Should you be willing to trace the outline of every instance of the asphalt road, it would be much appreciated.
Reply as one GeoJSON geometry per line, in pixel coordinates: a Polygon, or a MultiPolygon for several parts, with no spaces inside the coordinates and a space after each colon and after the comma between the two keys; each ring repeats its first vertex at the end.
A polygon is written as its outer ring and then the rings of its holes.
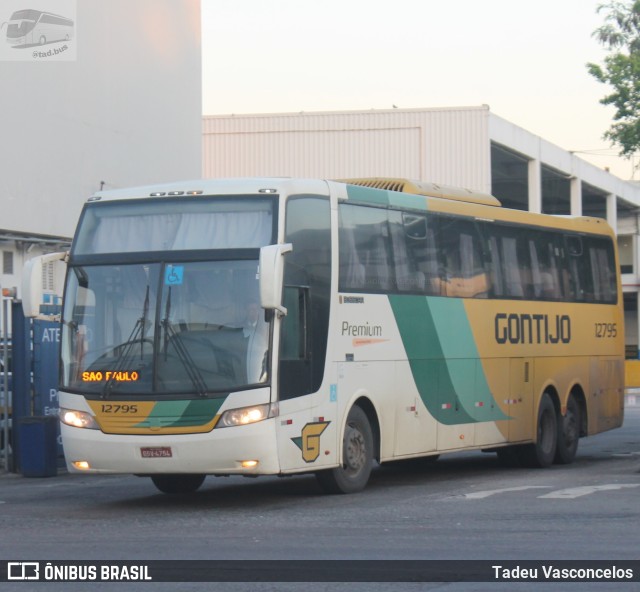
{"type": "MultiPolygon", "coordinates": [[[[198,493],[187,496],[168,496],[158,493],[148,479],[129,476],[79,476],[63,474],[53,478],[29,479],[14,475],[0,476],[0,557],[11,560],[153,560],[186,559],[213,560],[348,559],[491,560],[640,560],[640,406],[627,407],[624,427],[582,440],[575,463],[543,470],[501,467],[494,454],[464,453],[441,457],[437,464],[403,463],[375,468],[368,488],[358,495],[324,496],[311,475],[287,478],[209,478],[198,493]]],[[[314,584],[313,590],[529,590],[536,584],[314,584]]],[[[180,584],[180,590],[298,590],[303,585],[271,583],[253,584],[180,584]]],[[[637,584],[538,584],[546,590],[638,590],[637,584]]],[[[43,589],[69,590],[69,584],[20,584],[12,584],[16,590],[43,589]]],[[[92,589],[129,589],[133,584],[93,584],[92,589]]],[[[153,590],[176,589],[176,584],[136,584],[153,590]]]]}

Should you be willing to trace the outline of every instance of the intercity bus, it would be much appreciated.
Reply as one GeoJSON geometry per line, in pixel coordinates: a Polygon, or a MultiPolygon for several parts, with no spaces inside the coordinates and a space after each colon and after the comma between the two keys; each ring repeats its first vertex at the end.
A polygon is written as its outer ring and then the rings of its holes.
{"type": "Polygon", "coordinates": [[[623,419],[624,360],[623,309],[614,234],[602,219],[557,217],[505,209],[490,195],[418,182],[385,179],[336,181],[273,179],[208,180],[97,193],[85,204],[69,254],[51,254],[28,263],[22,301],[28,315],[37,315],[43,264],[64,257],[68,265],[62,316],[60,415],[65,456],[70,472],[145,474],[164,493],[196,491],[207,475],[287,475],[313,472],[326,492],[353,493],[366,486],[373,464],[467,450],[492,451],[509,464],[543,467],[573,462],[580,438],[620,426],[623,419]]]}
{"type": "Polygon", "coordinates": [[[73,37],[74,27],[74,21],[66,17],[47,12],[30,9],[15,11],[7,24],[6,38],[8,43],[13,46],[43,45],[49,43],[69,40],[73,37]]]}

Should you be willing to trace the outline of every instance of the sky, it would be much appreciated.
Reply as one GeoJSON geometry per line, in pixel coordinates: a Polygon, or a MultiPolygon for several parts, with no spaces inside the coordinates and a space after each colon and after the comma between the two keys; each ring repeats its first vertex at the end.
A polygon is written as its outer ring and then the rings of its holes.
{"type": "Polygon", "coordinates": [[[617,157],[618,150],[602,137],[612,122],[614,110],[599,102],[611,90],[588,74],[587,62],[603,63],[606,51],[591,34],[604,22],[604,12],[597,13],[600,0],[202,0],[203,106],[204,115],[359,110],[401,108],[426,108],[489,105],[493,113],[547,140],[624,179],[640,178],[632,161],[617,157]]]}

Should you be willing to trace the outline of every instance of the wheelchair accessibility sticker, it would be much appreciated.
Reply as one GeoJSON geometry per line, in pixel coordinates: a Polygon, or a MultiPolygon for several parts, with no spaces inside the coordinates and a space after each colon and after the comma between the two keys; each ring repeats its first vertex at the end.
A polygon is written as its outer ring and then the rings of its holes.
{"type": "Polygon", "coordinates": [[[168,265],[165,270],[165,276],[164,281],[165,285],[170,286],[177,286],[183,284],[184,266],[168,265]]]}

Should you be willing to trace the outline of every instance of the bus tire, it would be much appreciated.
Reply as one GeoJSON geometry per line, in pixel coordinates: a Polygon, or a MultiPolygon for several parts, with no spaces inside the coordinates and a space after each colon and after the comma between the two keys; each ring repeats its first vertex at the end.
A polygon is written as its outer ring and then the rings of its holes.
{"type": "Polygon", "coordinates": [[[555,407],[549,393],[545,392],[541,398],[538,411],[537,424],[537,435],[536,442],[531,444],[525,445],[518,449],[518,455],[523,466],[541,468],[549,467],[554,461],[556,453],[558,437],[558,422],[555,407]]]}
{"type": "Polygon", "coordinates": [[[579,443],[581,419],[580,407],[574,396],[570,395],[567,402],[567,407],[565,415],[558,417],[558,430],[557,447],[555,457],[555,463],[560,464],[568,464],[572,463],[576,455],[579,443]]]}
{"type": "Polygon", "coordinates": [[[372,469],[373,455],[373,435],[369,420],[365,412],[359,406],[353,406],[349,412],[343,436],[343,464],[336,468],[317,472],[316,477],[321,487],[326,493],[337,494],[355,493],[364,489],[368,481],[372,469]]]}
{"type": "Polygon", "coordinates": [[[151,476],[151,480],[158,490],[167,494],[182,494],[193,493],[201,486],[205,479],[205,475],[199,474],[162,474],[151,476]]]}

